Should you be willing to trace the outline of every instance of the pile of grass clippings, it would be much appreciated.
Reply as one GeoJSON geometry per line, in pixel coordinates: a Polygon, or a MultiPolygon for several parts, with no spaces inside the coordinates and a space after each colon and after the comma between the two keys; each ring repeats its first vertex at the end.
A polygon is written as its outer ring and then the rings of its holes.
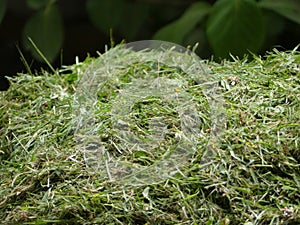
{"type": "MultiPolygon", "coordinates": [[[[160,183],[134,187],[121,185],[117,182],[111,182],[96,174],[88,173],[82,152],[76,146],[74,135],[74,124],[72,108],[77,79],[92,62],[99,59],[88,59],[84,62],[73,65],[53,74],[43,71],[37,74],[20,74],[10,79],[11,85],[8,91],[1,93],[0,99],[0,224],[196,224],[242,224],[246,225],[263,224],[300,224],[300,54],[296,49],[289,52],[272,51],[264,57],[255,57],[252,61],[235,59],[220,63],[206,62],[222,92],[225,103],[227,123],[218,148],[218,153],[204,169],[201,163],[201,141],[199,145],[199,152],[195,152],[188,165],[180,169],[182,173],[160,183]]],[[[158,114],[170,118],[169,131],[164,146],[173,143],[176,130],[180,126],[170,106],[165,110],[165,103],[155,98],[149,108],[147,104],[140,104],[139,109],[132,114],[137,126],[132,128],[143,134],[148,117],[153,115],[150,110],[155,106],[158,114]]],[[[99,104],[102,108],[109,107],[115,96],[112,92],[118,84],[111,89],[103,90],[99,96],[99,104]]],[[[108,118],[104,113],[100,119],[105,122],[102,129],[107,125],[107,134],[103,133],[108,149],[113,142],[114,134],[108,118]]],[[[136,156],[127,159],[146,165],[157,159],[150,151],[136,156]]],[[[185,88],[199,100],[203,97],[202,90],[197,88],[191,81],[185,88]]],[[[133,76],[132,69],[124,68],[120,73],[120,88],[124,82],[124,74],[129,73],[133,76]]],[[[149,74],[154,73],[148,65],[138,64],[136,68],[141,68],[149,74]]],[[[208,123],[203,123],[203,131],[209,130],[208,123]]],[[[168,73],[175,68],[165,68],[168,73]]]]}

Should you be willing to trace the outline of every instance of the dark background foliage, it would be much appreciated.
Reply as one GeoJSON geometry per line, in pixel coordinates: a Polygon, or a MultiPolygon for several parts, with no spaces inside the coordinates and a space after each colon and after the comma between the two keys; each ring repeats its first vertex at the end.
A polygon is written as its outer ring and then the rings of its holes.
{"type": "Polygon", "coordinates": [[[27,71],[20,57],[20,52],[24,55],[32,71],[46,67],[26,38],[30,36],[55,68],[75,63],[75,59],[77,55],[80,61],[84,60],[88,54],[96,57],[98,51],[103,53],[105,45],[109,44],[111,36],[116,44],[124,40],[128,42],[153,38],[176,42],[185,46],[199,43],[198,54],[205,59],[213,55],[215,59],[229,57],[228,51],[241,57],[249,50],[255,53],[260,54],[275,47],[284,50],[291,49],[300,43],[300,8],[298,0],[209,0],[203,1],[187,0],[41,0],[0,0],[0,90],[7,90],[8,84],[4,76],[12,76],[19,72],[27,71]]]}

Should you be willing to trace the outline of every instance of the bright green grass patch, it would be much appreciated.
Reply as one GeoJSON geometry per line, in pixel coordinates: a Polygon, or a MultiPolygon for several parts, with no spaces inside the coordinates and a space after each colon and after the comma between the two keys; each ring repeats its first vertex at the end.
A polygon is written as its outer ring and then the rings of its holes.
{"type": "MultiPolygon", "coordinates": [[[[290,52],[272,52],[261,58],[257,57],[253,61],[241,60],[225,61],[220,64],[212,62],[204,62],[211,70],[224,98],[227,117],[226,128],[220,140],[217,153],[209,164],[204,169],[201,164],[202,148],[207,140],[203,138],[188,165],[181,168],[181,173],[161,183],[136,187],[123,187],[116,182],[109,182],[96,174],[92,175],[87,172],[82,152],[75,147],[72,107],[77,80],[94,59],[90,59],[68,67],[56,74],[44,72],[35,75],[21,74],[11,79],[11,88],[0,95],[0,221],[4,224],[218,224],[300,224],[300,218],[300,53],[295,50],[290,52]]],[[[132,121],[131,128],[139,136],[147,135],[149,118],[155,116],[165,116],[168,129],[167,134],[162,146],[157,152],[137,151],[132,154],[122,152],[127,159],[143,165],[149,165],[157,160],[168,146],[176,145],[176,132],[181,129],[178,117],[171,103],[154,96],[134,105],[130,116],[132,121]]],[[[138,63],[131,68],[123,68],[120,72],[118,81],[108,84],[99,94],[99,106],[103,111],[98,119],[103,122],[99,133],[109,149],[117,155],[123,155],[116,148],[115,134],[110,119],[110,111],[118,90],[131,81],[132,77],[142,71],[155,75],[157,69],[154,65],[138,63]]],[[[209,109],[201,88],[177,69],[164,65],[164,71],[175,79],[187,79],[187,85],[183,88],[194,96],[199,112],[203,109],[209,109]]],[[[200,131],[205,137],[209,137],[210,119],[207,113],[203,113],[200,131]]]]}

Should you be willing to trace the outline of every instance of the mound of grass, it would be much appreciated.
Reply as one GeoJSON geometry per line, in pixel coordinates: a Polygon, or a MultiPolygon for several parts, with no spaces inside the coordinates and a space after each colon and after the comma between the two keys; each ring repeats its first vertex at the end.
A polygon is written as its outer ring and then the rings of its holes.
{"type": "MultiPolygon", "coordinates": [[[[126,147],[113,126],[111,116],[113,111],[120,110],[115,105],[118,94],[138,76],[145,75],[157,76],[158,72],[171,79],[184,81],[181,89],[191,94],[201,120],[196,150],[185,165],[178,169],[178,173],[161,182],[138,186],[122,185],[116,180],[107,180],[100,172],[91,174],[88,170],[84,155],[75,140],[76,126],[74,126],[74,98],[78,85],[77,81],[93,62],[100,61],[103,56],[70,66],[56,73],[51,74],[45,71],[35,74],[22,74],[10,79],[11,85],[8,91],[0,94],[0,221],[4,224],[193,224],[242,224],[246,225],[263,224],[300,224],[300,54],[296,49],[289,52],[270,51],[265,57],[257,57],[250,61],[236,59],[219,63],[205,62],[222,94],[226,113],[226,124],[212,159],[203,167],[203,149],[211,135],[210,128],[209,107],[201,86],[177,68],[166,66],[160,70],[154,65],[138,61],[130,67],[120,67],[115,79],[105,83],[98,94],[97,131],[105,146],[114,157],[123,157],[128,163],[133,162],[143,166],[151,165],[161,157],[168,148],[174,148],[178,143],[178,134],[182,128],[174,104],[154,95],[133,104],[128,115],[128,128],[147,143],[150,126],[149,118],[164,116],[166,126],[164,139],[159,146],[152,146],[151,151],[129,148],[133,151],[125,151],[126,147]]],[[[117,55],[118,49],[111,49],[108,53],[117,55]]]]}

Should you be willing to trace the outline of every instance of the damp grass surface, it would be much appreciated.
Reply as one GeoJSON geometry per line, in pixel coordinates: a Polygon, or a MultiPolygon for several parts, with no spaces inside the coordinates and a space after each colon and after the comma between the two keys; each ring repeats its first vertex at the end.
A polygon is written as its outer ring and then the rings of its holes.
{"type": "MultiPolygon", "coordinates": [[[[263,224],[300,224],[300,53],[295,49],[288,52],[272,51],[262,57],[256,57],[252,60],[240,59],[218,63],[207,61],[202,62],[211,75],[213,83],[218,86],[218,94],[223,98],[225,114],[224,127],[213,148],[214,154],[210,155],[210,160],[203,162],[204,150],[213,135],[211,113],[208,100],[203,92],[203,87],[177,68],[164,65],[160,68],[150,62],[139,61],[140,57],[136,57],[136,63],[131,66],[119,67],[115,79],[108,80],[97,94],[95,121],[96,132],[101,139],[102,147],[108,151],[111,157],[119,158],[126,162],[144,167],[151,166],[161,159],[166,152],[170,150],[169,158],[180,141],[183,127],[175,102],[161,98],[153,93],[133,103],[124,118],[113,118],[121,109],[118,99],[123,90],[131,90],[126,87],[138,76],[152,76],[156,77],[162,73],[170,79],[181,82],[182,86],[174,89],[174,93],[189,93],[200,118],[198,122],[199,135],[194,139],[196,147],[185,164],[180,164],[175,173],[159,181],[142,185],[123,184],[117,179],[110,179],[102,173],[101,168],[91,173],[84,153],[74,137],[78,129],[74,112],[74,97],[78,91],[78,81],[94,62],[101,60],[103,54],[96,59],[88,58],[83,62],[72,65],[53,73],[43,71],[32,74],[19,74],[10,80],[11,84],[9,90],[0,94],[0,224],[184,224],[242,224],[246,225],[263,224]],[[116,123],[124,126],[144,143],[151,143],[151,138],[162,138],[158,145],[130,145],[116,123]],[[156,123],[157,132],[153,134],[151,120],[163,117],[162,126],[156,123]]],[[[120,50],[116,48],[108,51],[112,58],[120,50]]],[[[145,170],[147,177],[153,175],[145,170]]]]}

